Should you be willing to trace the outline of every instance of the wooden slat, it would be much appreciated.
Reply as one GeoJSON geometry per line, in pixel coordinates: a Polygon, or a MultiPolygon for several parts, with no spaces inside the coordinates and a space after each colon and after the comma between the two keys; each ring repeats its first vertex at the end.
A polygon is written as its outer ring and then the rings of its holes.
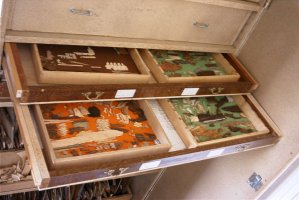
{"type": "Polygon", "coordinates": [[[50,177],[44,157],[42,151],[38,138],[33,122],[31,116],[28,106],[21,106],[13,94],[13,87],[11,83],[11,77],[9,76],[7,63],[5,57],[2,61],[2,64],[7,82],[9,91],[13,102],[16,115],[19,126],[23,141],[24,141],[25,149],[28,153],[32,168],[32,173],[35,185],[41,185],[42,181],[47,179],[50,177]]]}
{"type": "Polygon", "coordinates": [[[257,81],[255,79],[244,66],[234,55],[230,54],[224,54],[225,58],[231,63],[235,63],[233,65],[237,71],[241,74],[242,74],[242,78],[244,78],[250,82],[252,83],[251,89],[247,92],[251,92],[256,89],[259,85],[257,81]]]}
{"type": "Polygon", "coordinates": [[[267,3],[257,12],[252,12],[245,25],[240,33],[238,37],[235,41],[233,45],[236,49],[235,55],[238,55],[248,39],[251,34],[255,29],[258,23],[263,15],[265,11],[267,6],[270,4],[271,0],[265,2],[267,3]]]}
{"type": "Polygon", "coordinates": [[[276,137],[271,137],[270,135],[267,137],[263,137],[256,140],[246,141],[246,145],[248,145],[247,149],[238,148],[243,144],[232,144],[226,145],[220,144],[216,147],[211,150],[205,150],[197,148],[187,149],[187,150],[168,153],[168,156],[163,155],[159,155],[152,157],[147,156],[142,159],[128,160],[115,163],[108,163],[104,165],[100,165],[89,170],[90,171],[85,170],[75,171],[66,173],[61,171],[54,174],[49,182],[42,184],[40,188],[46,189],[50,187],[58,187],[67,185],[72,184],[84,183],[94,181],[99,181],[118,178],[129,177],[138,175],[147,172],[154,170],[185,164],[207,159],[211,158],[207,156],[209,153],[217,148],[225,148],[224,153],[215,157],[217,157],[241,152],[245,150],[250,150],[265,147],[273,144],[277,141],[276,137]],[[156,159],[161,160],[161,164],[157,167],[139,171],[140,166],[145,162],[149,162],[156,159]],[[118,175],[107,176],[108,170],[112,169],[117,170],[121,168],[127,168],[128,168],[125,173],[118,175]]]}
{"type": "MultiPolygon", "coordinates": [[[[74,87],[73,85],[61,84],[39,84],[34,72],[32,59],[30,51],[30,45],[26,44],[18,44],[18,51],[13,51],[13,56],[16,60],[20,59],[25,76],[27,81],[28,87],[24,92],[20,101],[25,104],[41,102],[42,103],[54,101],[56,102],[69,101],[83,101],[89,100],[81,93],[92,92],[92,97],[94,97],[96,92],[105,92],[100,98],[99,101],[115,98],[116,91],[120,89],[136,89],[134,99],[139,98],[145,98],[143,99],[160,97],[162,98],[174,96],[181,96],[182,92],[185,88],[195,87],[200,89],[197,95],[211,95],[211,88],[224,88],[220,94],[234,94],[249,93],[256,82],[252,79],[249,79],[248,71],[238,62],[232,59],[228,60],[230,63],[241,76],[240,80],[237,82],[232,82],[190,83],[181,84],[173,83],[138,84],[114,84],[92,85],[80,85],[80,87],[74,87]]],[[[15,69],[19,65],[10,65],[15,69]]],[[[23,84],[26,81],[19,81],[23,84]]]]}
{"type": "MultiPolygon", "coordinates": [[[[5,68],[5,66],[9,65],[10,67],[8,68],[7,66],[5,76],[7,81],[10,77],[12,81],[13,80],[11,88],[12,87],[11,95],[15,96],[17,90],[23,90],[22,82],[19,76],[19,74],[16,67],[16,62],[14,58],[14,54],[12,48],[12,46],[8,43],[6,43],[5,46],[5,58],[6,56],[5,62],[2,62],[3,68],[4,70],[5,68]]],[[[5,70],[4,71],[5,73],[5,70]]]]}
{"type": "MultiPolygon", "coordinates": [[[[1,10],[0,27],[0,55],[2,55],[3,51],[4,39],[6,32],[7,28],[9,25],[12,18],[13,8],[15,1],[16,0],[4,0],[2,1],[2,5],[0,8],[2,11],[1,10]]],[[[2,60],[2,56],[0,56],[0,64],[2,60]]]]}
{"type": "Polygon", "coordinates": [[[244,1],[236,0],[184,0],[186,1],[199,3],[203,3],[213,5],[226,7],[240,9],[248,10],[253,11],[259,11],[262,7],[257,3],[244,1]]]}
{"type": "Polygon", "coordinates": [[[37,190],[37,188],[34,184],[33,180],[26,180],[22,181],[8,184],[1,184],[0,187],[0,195],[6,195],[16,193],[32,191],[37,190]]]}
{"type": "MultiPolygon", "coordinates": [[[[257,148],[267,145],[271,144],[277,140],[277,134],[273,132],[273,128],[267,127],[271,130],[271,134],[255,136],[248,138],[238,139],[234,141],[230,141],[220,142],[216,144],[212,144],[204,147],[200,147],[189,149],[172,152],[151,156],[150,155],[139,158],[127,159],[125,158],[122,160],[93,165],[88,165],[80,168],[74,167],[67,168],[51,171],[51,179],[46,179],[41,183],[40,188],[46,189],[48,187],[56,187],[68,184],[75,184],[112,178],[136,175],[144,171],[139,171],[140,165],[144,162],[160,159],[162,159],[161,164],[158,168],[168,167],[180,164],[183,164],[209,158],[206,156],[208,152],[216,149],[217,148],[225,148],[225,153],[222,155],[229,154],[239,152],[238,145],[246,144],[249,145],[248,149],[257,148]],[[125,167],[129,167],[128,171],[122,175],[112,176],[107,175],[107,172],[112,169],[118,170],[119,168],[123,168],[125,167]]],[[[251,103],[255,111],[258,111],[256,103],[251,103]]],[[[262,115],[258,113],[263,121],[268,117],[262,115]]],[[[264,123],[268,125],[272,123],[265,121],[264,123]]],[[[36,135],[32,135],[29,137],[36,137],[36,135]]],[[[154,169],[149,169],[145,171],[153,170],[154,169]]],[[[34,140],[37,138],[30,138],[34,140]]],[[[250,99],[247,101],[250,103],[250,99]]]]}
{"type": "Polygon", "coordinates": [[[246,95],[249,100],[250,100],[251,104],[253,104],[254,105],[256,109],[258,114],[264,118],[264,122],[265,120],[267,124],[268,122],[268,127],[269,125],[278,137],[281,137],[282,135],[281,131],[275,123],[269,116],[266,112],[257,101],[253,96],[252,94],[247,94],[249,95],[246,95]]]}
{"type": "Polygon", "coordinates": [[[235,48],[229,45],[225,45],[209,44],[188,42],[172,41],[153,40],[147,39],[134,39],[126,38],[108,37],[98,36],[84,35],[70,34],[50,33],[34,32],[18,31],[14,31],[8,30],[5,36],[5,42],[30,43],[56,44],[73,45],[94,46],[115,47],[119,47],[151,49],[166,49],[171,50],[194,51],[216,52],[221,53],[231,53],[235,51],[235,48]]]}

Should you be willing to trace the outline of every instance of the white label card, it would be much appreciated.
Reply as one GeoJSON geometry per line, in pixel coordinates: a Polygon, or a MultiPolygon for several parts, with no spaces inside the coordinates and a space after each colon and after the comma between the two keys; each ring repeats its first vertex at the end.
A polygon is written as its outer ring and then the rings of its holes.
{"type": "Polygon", "coordinates": [[[16,98],[21,98],[23,94],[23,90],[17,90],[16,93],[16,98]]]}
{"type": "Polygon", "coordinates": [[[158,167],[160,165],[161,161],[162,160],[155,160],[157,161],[153,161],[145,163],[144,163],[140,166],[139,170],[144,170],[158,167]]]}
{"type": "Polygon", "coordinates": [[[225,148],[221,148],[223,149],[218,149],[210,151],[207,156],[208,158],[213,157],[219,156],[222,155],[223,151],[224,153],[225,148]]]}
{"type": "Polygon", "coordinates": [[[181,96],[183,96],[196,95],[199,90],[199,88],[185,88],[181,94],[181,96]]]}
{"type": "Polygon", "coordinates": [[[136,90],[137,89],[129,89],[125,90],[117,90],[115,97],[116,98],[127,98],[134,97],[136,90]]]}

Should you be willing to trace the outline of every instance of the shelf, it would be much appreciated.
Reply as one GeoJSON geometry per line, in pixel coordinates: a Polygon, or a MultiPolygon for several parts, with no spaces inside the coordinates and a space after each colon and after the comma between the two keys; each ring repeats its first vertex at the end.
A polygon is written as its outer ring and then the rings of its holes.
{"type": "Polygon", "coordinates": [[[185,89],[195,88],[194,93],[186,93],[190,96],[217,95],[240,94],[248,93],[257,88],[258,84],[241,63],[232,54],[223,54],[226,59],[235,69],[239,73],[241,77],[237,82],[218,82],[196,83],[158,83],[136,84],[117,84],[87,85],[82,85],[44,84],[39,84],[32,66],[34,65],[30,49],[30,45],[26,44],[22,44],[6,43],[5,47],[6,58],[2,60],[7,61],[8,69],[7,67],[11,80],[14,82],[13,87],[14,90],[13,95],[18,98],[21,104],[25,105],[32,104],[55,102],[68,102],[99,101],[133,99],[151,99],[175,97],[188,97],[185,94],[185,89]],[[117,94],[122,93],[122,95],[117,94]]]}
{"type": "MultiPolygon", "coordinates": [[[[29,153],[33,169],[34,179],[39,189],[44,189],[87,182],[98,181],[102,180],[132,176],[158,169],[179,165],[231,154],[271,145],[277,142],[279,138],[279,132],[273,123],[259,106],[252,96],[248,95],[245,98],[270,130],[269,134],[231,141],[216,143],[211,145],[189,149],[187,149],[183,146],[174,149],[170,152],[151,156],[145,156],[141,158],[126,159],[122,160],[89,166],[59,169],[60,170],[49,170],[45,159],[39,139],[39,134],[35,126],[33,117],[31,113],[30,107],[17,104],[15,105],[17,110],[19,123],[26,146],[25,147],[29,153]]],[[[174,131],[170,133],[171,129],[172,128],[165,130],[168,138],[171,138],[172,134],[178,134],[174,131]]],[[[170,141],[174,147],[180,146],[180,141],[170,141]]],[[[161,112],[161,108],[156,108],[156,112],[161,112]]],[[[161,121],[161,125],[165,122],[161,121]]],[[[169,126],[167,124],[163,126],[169,126]]]]}
{"type": "Polygon", "coordinates": [[[12,107],[13,105],[11,101],[11,98],[10,98],[6,82],[5,81],[1,81],[0,84],[0,107],[12,107]]]}
{"type": "Polygon", "coordinates": [[[26,192],[33,191],[37,190],[37,187],[35,185],[33,180],[32,179],[30,180],[26,180],[18,182],[7,184],[1,184],[0,187],[0,196],[3,195],[11,194],[16,193],[26,192]]]}

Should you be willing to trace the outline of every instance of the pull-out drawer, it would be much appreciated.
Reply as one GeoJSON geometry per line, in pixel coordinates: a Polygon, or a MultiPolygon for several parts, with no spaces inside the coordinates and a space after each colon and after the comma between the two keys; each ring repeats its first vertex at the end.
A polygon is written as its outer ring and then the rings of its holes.
{"type": "Polygon", "coordinates": [[[0,196],[5,194],[17,192],[30,191],[36,189],[30,171],[31,171],[31,167],[27,152],[24,149],[24,144],[21,136],[18,129],[18,125],[14,113],[14,109],[11,107],[0,107],[0,142],[1,140],[0,149],[0,196]]]}
{"type": "Polygon", "coordinates": [[[144,39],[163,40],[193,42],[223,45],[232,45],[246,22],[252,10],[256,11],[260,8],[258,4],[239,1],[226,3],[228,1],[220,0],[206,3],[205,1],[185,1],[181,0],[169,1],[150,0],[152,1],[114,0],[107,1],[101,0],[92,0],[87,3],[80,0],[54,1],[24,0],[16,2],[13,13],[13,18],[9,29],[19,31],[30,31],[52,33],[59,33],[103,36],[144,39]]]}
{"type": "MultiPolygon", "coordinates": [[[[259,118],[268,131],[268,133],[254,134],[244,137],[215,141],[211,143],[189,149],[183,145],[181,140],[162,110],[156,102],[152,100],[150,104],[159,120],[172,146],[169,152],[126,159],[125,157],[115,161],[107,161],[104,163],[98,163],[90,165],[84,165],[72,167],[58,168],[51,168],[46,158],[45,149],[39,138],[41,133],[38,130],[32,106],[18,104],[17,100],[13,95],[13,99],[18,116],[18,120],[31,161],[33,177],[37,186],[41,189],[84,182],[102,180],[106,179],[130,176],[143,173],[161,168],[170,167],[176,165],[188,163],[210,158],[244,151],[274,144],[278,141],[280,134],[279,130],[251,95],[242,96],[246,103],[259,118]]],[[[11,93],[13,91],[9,79],[9,87],[11,93]]]]}
{"type": "Polygon", "coordinates": [[[132,99],[145,98],[168,97],[175,96],[175,97],[203,95],[236,94],[247,93],[252,91],[257,87],[257,83],[241,63],[232,54],[226,54],[220,55],[222,59],[225,59],[225,62],[233,68],[233,82],[226,82],[228,81],[223,79],[215,80],[218,78],[211,79],[179,83],[171,82],[154,83],[122,84],[107,84],[89,85],[77,85],[63,84],[39,83],[37,76],[34,70],[35,65],[33,61],[31,48],[31,44],[22,44],[6,43],[5,48],[5,54],[8,66],[9,75],[14,84],[13,85],[13,94],[22,104],[54,102],[77,101],[98,101],[110,99],[132,99]]]}
{"type": "Polygon", "coordinates": [[[22,171],[18,171],[15,167],[19,167],[19,163],[23,163],[21,162],[17,159],[22,159],[27,157],[26,152],[24,151],[11,151],[7,152],[0,152],[1,165],[0,166],[1,175],[0,192],[0,196],[6,194],[23,192],[35,190],[37,189],[35,185],[31,175],[27,175],[26,177],[22,177],[19,181],[19,177],[21,177],[22,171]],[[9,179],[9,182],[1,182],[5,179],[9,179]]]}

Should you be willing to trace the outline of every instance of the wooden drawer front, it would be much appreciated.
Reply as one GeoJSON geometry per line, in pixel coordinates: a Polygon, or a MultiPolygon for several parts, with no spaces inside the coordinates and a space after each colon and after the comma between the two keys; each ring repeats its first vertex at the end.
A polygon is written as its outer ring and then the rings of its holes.
{"type": "Polygon", "coordinates": [[[217,101],[217,97],[207,98],[197,98],[199,99],[192,98],[192,100],[188,98],[181,100],[182,99],[166,100],[168,99],[159,100],[162,107],[175,128],[181,137],[186,146],[190,148],[218,143],[222,141],[232,141],[236,139],[268,134],[269,130],[263,123],[256,113],[242,96],[236,96],[226,97],[222,96],[217,101]],[[224,101],[229,104],[234,103],[234,106],[230,107],[237,110],[231,112],[231,115],[221,111],[224,101]],[[203,105],[210,102],[217,103],[214,108],[218,114],[211,114],[213,108],[209,105],[206,110],[203,105]],[[243,129],[243,132],[236,133],[240,130],[232,130],[234,129],[238,129],[239,124],[243,129]],[[240,118],[245,117],[241,120],[233,116],[233,115],[240,113],[240,118]],[[196,102],[192,110],[186,106],[192,105],[192,102],[196,102]],[[182,115],[178,114],[178,110],[184,111],[182,115]],[[224,130],[229,126],[229,132],[224,130]],[[186,123],[191,119],[191,123],[186,123]],[[221,128],[216,128],[219,124],[221,128]],[[190,113],[186,114],[187,109],[190,113]],[[177,104],[173,102],[177,101],[177,104]],[[205,103],[200,103],[205,101],[205,103]],[[223,133],[219,132],[223,131],[223,133]],[[235,120],[237,121],[230,121],[235,120]]]}
{"type": "Polygon", "coordinates": [[[50,169],[60,169],[77,166],[77,167],[115,161],[132,158],[140,158],[147,155],[153,155],[168,152],[171,147],[163,129],[147,101],[127,102],[122,101],[120,102],[106,102],[106,104],[83,103],[65,104],[35,105],[35,116],[34,120],[38,125],[41,138],[43,142],[44,149],[47,155],[50,169]],[[62,112],[60,106],[68,107],[68,111],[73,110],[76,112],[69,115],[62,112]],[[60,118],[54,117],[49,117],[54,110],[57,110],[57,114],[65,117],[60,118]],[[64,126],[63,129],[59,128],[54,128],[55,131],[50,132],[49,123],[52,128],[64,126]],[[92,107],[94,112],[89,112],[92,107]],[[82,122],[86,125],[83,129],[82,122]],[[138,115],[138,119],[132,119],[138,115]],[[85,108],[85,112],[80,112],[85,108]],[[123,109],[116,108],[121,106],[123,109]],[[48,112],[49,108],[53,111],[48,112]],[[136,111],[132,112],[133,107],[136,111]]]}
{"type": "MultiPolygon", "coordinates": [[[[23,139],[20,134],[13,108],[9,107],[10,108],[0,108],[0,138],[1,143],[0,148],[0,196],[6,194],[31,190],[35,189],[33,180],[30,171],[31,171],[31,167],[27,152],[24,149],[23,139]]],[[[1,107],[1,101],[0,104],[1,107]]]]}
{"type": "Polygon", "coordinates": [[[11,28],[12,30],[25,31],[31,31],[55,33],[63,33],[108,36],[130,38],[137,38],[163,40],[182,41],[196,42],[216,44],[231,45],[240,31],[249,16],[251,12],[247,10],[224,7],[202,3],[198,3],[182,1],[170,1],[150,0],[144,1],[122,0],[112,0],[108,1],[100,0],[91,0],[87,2],[80,0],[51,1],[29,0],[16,1],[11,28]]]}
{"type": "Polygon", "coordinates": [[[21,130],[23,131],[25,143],[27,144],[28,149],[33,168],[33,173],[35,181],[39,188],[43,188],[61,186],[68,184],[74,184],[84,182],[110,179],[131,176],[159,168],[170,167],[175,165],[188,163],[233,153],[241,152],[247,150],[269,145],[277,142],[279,135],[279,131],[275,125],[253,98],[253,96],[243,96],[270,131],[270,134],[259,135],[255,135],[251,137],[237,139],[230,141],[221,141],[217,143],[207,145],[189,149],[178,150],[166,153],[154,155],[148,155],[137,158],[128,159],[116,161],[110,161],[103,163],[98,163],[94,165],[87,165],[80,167],[71,167],[60,169],[50,169],[48,164],[46,164],[46,158],[39,140],[39,133],[35,126],[35,121],[33,117],[30,113],[30,106],[24,106],[16,105],[21,130]]]}
{"type": "Polygon", "coordinates": [[[10,77],[13,82],[14,96],[20,99],[20,102],[25,104],[42,102],[83,101],[98,101],[110,99],[146,98],[177,96],[213,95],[226,94],[248,93],[257,87],[257,83],[240,62],[232,55],[228,54],[224,54],[225,59],[231,64],[240,75],[240,79],[235,82],[228,82],[211,80],[210,82],[173,83],[154,83],[132,84],[110,84],[88,85],[52,84],[42,84],[38,82],[34,69],[34,63],[32,59],[32,55],[30,45],[26,44],[22,44],[6,43],[5,48],[5,52],[7,64],[10,77]],[[186,92],[185,88],[193,88],[191,92],[186,92]],[[124,95],[119,95],[121,93],[124,95]]]}
{"type": "MultiPolygon", "coordinates": [[[[93,165],[87,165],[81,168],[75,167],[60,169],[50,169],[41,143],[39,137],[41,133],[38,131],[32,111],[29,106],[21,106],[13,94],[12,99],[14,103],[17,115],[18,122],[23,136],[24,142],[27,148],[32,166],[32,172],[35,183],[40,189],[43,189],[71,184],[77,184],[83,182],[112,179],[131,176],[161,168],[173,166],[197,161],[239,152],[273,144],[278,141],[280,135],[280,131],[251,95],[247,95],[243,96],[246,101],[256,113],[270,131],[269,134],[255,135],[251,137],[241,138],[231,141],[221,141],[216,143],[189,149],[179,148],[170,152],[154,155],[147,155],[140,158],[134,158],[117,161],[100,163],[93,165]]],[[[178,137],[177,132],[167,133],[168,128],[164,129],[167,137],[178,137]]],[[[6,75],[10,92],[12,95],[12,83],[9,79],[8,72],[6,75]]],[[[168,127],[167,121],[160,120],[161,126],[168,127]]],[[[5,72],[7,72],[7,67],[4,61],[4,66],[5,72]]],[[[179,145],[175,142],[170,145],[179,145]]]]}

